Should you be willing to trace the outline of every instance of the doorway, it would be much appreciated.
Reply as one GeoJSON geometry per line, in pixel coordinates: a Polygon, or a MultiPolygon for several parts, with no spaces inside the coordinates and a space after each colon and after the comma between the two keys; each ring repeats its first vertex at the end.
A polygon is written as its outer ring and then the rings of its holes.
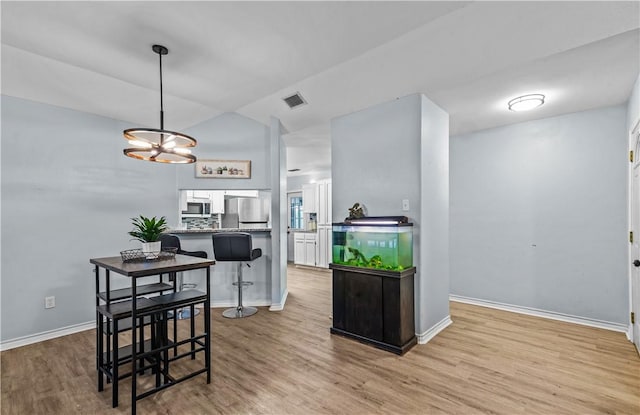
{"type": "Polygon", "coordinates": [[[292,192],[288,194],[288,212],[287,235],[287,262],[294,262],[294,232],[300,230],[304,227],[302,205],[302,192],[292,192]]]}

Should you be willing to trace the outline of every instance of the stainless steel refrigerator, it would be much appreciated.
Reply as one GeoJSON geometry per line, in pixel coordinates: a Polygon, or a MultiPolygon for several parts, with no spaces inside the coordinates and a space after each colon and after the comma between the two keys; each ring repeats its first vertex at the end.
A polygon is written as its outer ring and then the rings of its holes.
{"type": "Polygon", "coordinates": [[[270,204],[268,199],[260,198],[233,198],[225,201],[225,213],[223,217],[223,228],[238,228],[242,229],[257,228],[267,228],[270,214],[270,204]]]}

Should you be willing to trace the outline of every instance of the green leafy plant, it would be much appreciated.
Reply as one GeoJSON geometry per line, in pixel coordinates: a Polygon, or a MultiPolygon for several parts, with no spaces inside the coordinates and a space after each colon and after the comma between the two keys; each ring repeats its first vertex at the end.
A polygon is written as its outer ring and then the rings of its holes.
{"type": "Polygon", "coordinates": [[[155,217],[151,218],[147,218],[141,215],[137,218],[132,218],[132,223],[135,229],[127,233],[134,239],[144,243],[147,242],[156,242],[162,233],[168,229],[166,222],[166,218],[164,216],[158,219],[155,217]]]}

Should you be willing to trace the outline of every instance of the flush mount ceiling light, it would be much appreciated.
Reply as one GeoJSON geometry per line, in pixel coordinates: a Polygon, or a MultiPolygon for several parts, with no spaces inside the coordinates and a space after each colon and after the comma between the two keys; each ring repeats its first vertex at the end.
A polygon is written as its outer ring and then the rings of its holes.
{"type": "Polygon", "coordinates": [[[526,111],[541,106],[544,102],[545,96],[541,94],[531,94],[527,95],[524,95],[513,99],[508,102],[508,106],[509,110],[514,111],[526,111]]]}
{"type": "Polygon", "coordinates": [[[132,128],[123,131],[124,136],[133,147],[122,150],[126,156],[141,160],[164,163],[192,163],[196,161],[196,157],[191,154],[190,148],[196,146],[197,142],[193,137],[177,132],[164,130],[162,75],[162,55],[168,54],[168,49],[160,45],[153,45],[152,50],[159,55],[160,69],[160,129],[144,128],[132,128]]]}

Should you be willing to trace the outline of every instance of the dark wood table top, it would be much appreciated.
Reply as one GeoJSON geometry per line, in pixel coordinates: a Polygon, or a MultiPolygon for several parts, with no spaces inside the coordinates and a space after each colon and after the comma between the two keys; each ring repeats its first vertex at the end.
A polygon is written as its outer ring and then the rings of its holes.
{"type": "Polygon", "coordinates": [[[104,268],[122,275],[132,277],[139,277],[152,275],[156,275],[162,273],[176,272],[204,268],[215,264],[215,260],[176,254],[175,258],[159,260],[136,262],[123,262],[121,256],[90,259],[90,263],[104,268]]]}

